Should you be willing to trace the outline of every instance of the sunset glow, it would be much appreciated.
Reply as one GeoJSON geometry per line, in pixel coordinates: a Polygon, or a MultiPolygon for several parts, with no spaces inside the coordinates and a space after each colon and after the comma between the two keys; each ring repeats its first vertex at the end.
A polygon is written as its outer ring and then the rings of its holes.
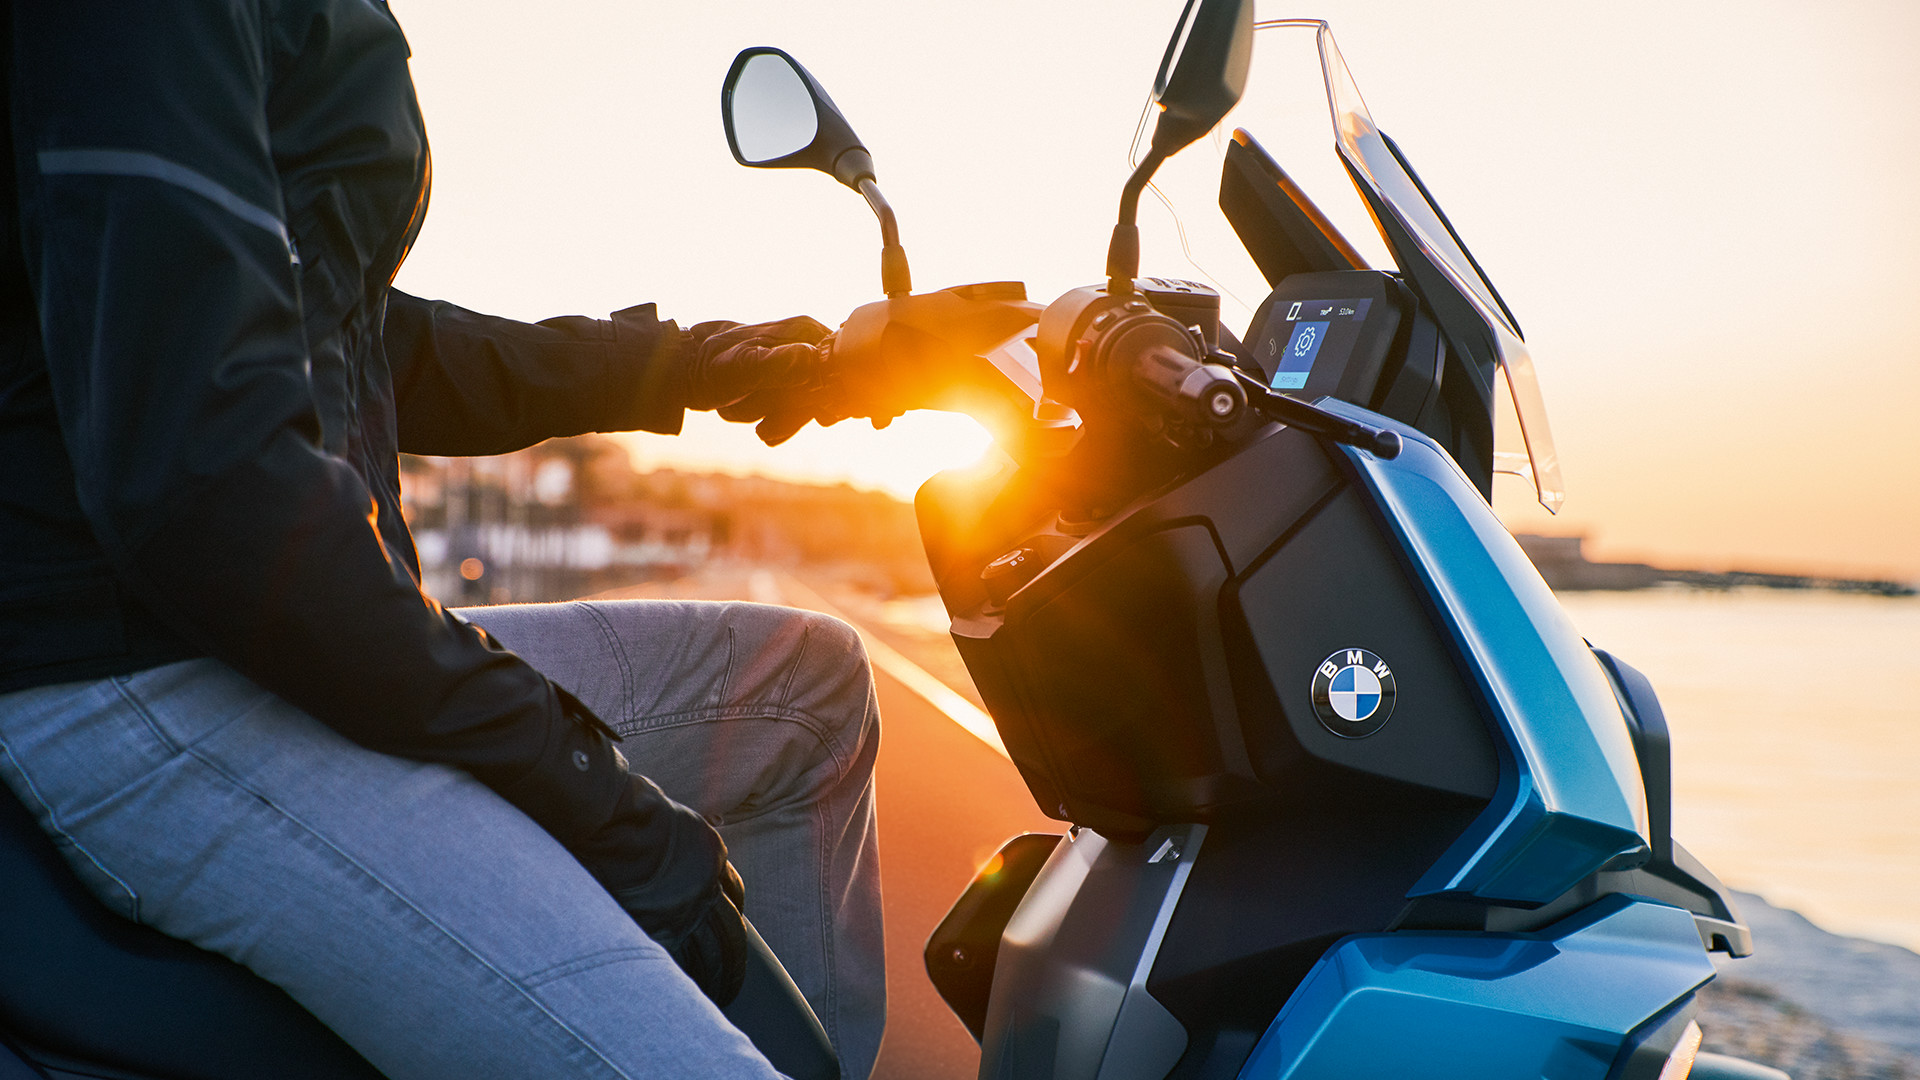
{"type": "MultiPolygon", "coordinates": [[[[1261,17],[1318,15],[1329,19],[1375,117],[1407,152],[1527,331],[1569,488],[1565,513],[1549,521],[1503,487],[1498,508],[1515,527],[1591,533],[1598,553],[1660,562],[1920,577],[1920,458],[1907,443],[1920,393],[1920,336],[1909,314],[1920,285],[1920,206],[1908,189],[1919,170],[1920,6],[1875,0],[1829,9],[1682,2],[1596,10],[1504,0],[1466,0],[1448,6],[1328,4],[1306,11],[1262,3],[1261,17]]],[[[830,89],[872,152],[920,288],[1020,278],[1039,301],[1099,277],[1127,151],[1178,0],[1115,0],[1090,19],[1087,5],[749,2],[719,8],[583,1],[530,11],[502,0],[411,0],[393,5],[414,46],[413,67],[436,158],[432,211],[399,287],[521,319],[606,312],[649,299],[680,322],[812,314],[831,325],[879,294],[877,227],[861,198],[817,173],[744,170],[728,154],[718,118],[718,83],[740,47],[774,43],[799,56],[830,89]]],[[[851,422],[767,452],[748,433],[702,417],[678,440],[632,437],[640,461],[861,483],[903,493],[939,466],[976,453],[978,435],[957,422],[910,419],[881,434],[851,422]]],[[[1340,201],[1309,184],[1312,170],[1337,170],[1323,113],[1263,140],[1364,252],[1374,239],[1350,190],[1340,201]]],[[[1143,268],[1194,276],[1165,215],[1142,212],[1143,268]]]]}
{"type": "Polygon", "coordinates": [[[752,474],[816,483],[848,483],[861,488],[882,490],[909,500],[920,485],[937,471],[970,465],[980,458],[992,441],[985,429],[968,417],[946,413],[916,411],[905,414],[884,430],[874,431],[866,420],[848,420],[825,430],[812,425],[774,451],[762,446],[749,427],[729,424],[710,414],[689,415],[686,432],[676,437],[639,434],[620,436],[637,467],[752,474]]]}

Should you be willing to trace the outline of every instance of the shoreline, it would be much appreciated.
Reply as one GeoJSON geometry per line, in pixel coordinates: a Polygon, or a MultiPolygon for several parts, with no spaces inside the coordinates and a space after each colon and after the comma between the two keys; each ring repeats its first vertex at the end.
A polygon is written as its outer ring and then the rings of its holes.
{"type": "Polygon", "coordinates": [[[1676,587],[1713,591],[1754,588],[1870,595],[1892,598],[1911,598],[1920,594],[1920,582],[1880,578],[1859,578],[1807,573],[1791,574],[1734,569],[1728,570],[1676,569],[1641,563],[1592,561],[1584,554],[1585,535],[1546,535],[1518,532],[1512,535],[1551,588],[1557,592],[1614,592],[1676,587]]]}
{"type": "Polygon", "coordinates": [[[1830,933],[1797,912],[1771,904],[1761,896],[1738,891],[1739,914],[1755,933],[1755,955],[1738,961],[1715,955],[1718,977],[1700,992],[1703,1049],[1743,1057],[1785,1070],[1797,1080],[1920,1080],[1920,954],[1896,945],[1830,933]]]}

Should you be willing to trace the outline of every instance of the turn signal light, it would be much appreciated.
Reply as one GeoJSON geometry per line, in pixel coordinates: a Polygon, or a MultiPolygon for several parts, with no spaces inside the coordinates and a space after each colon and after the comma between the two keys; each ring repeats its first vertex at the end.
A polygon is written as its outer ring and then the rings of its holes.
{"type": "Polygon", "coordinates": [[[1693,1070],[1697,1054],[1702,1043],[1703,1033],[1696,1021],[1689,1021],[1678,1042],[1659,1074],[1658,1080],[1688,1080],[1693,1070]]]}

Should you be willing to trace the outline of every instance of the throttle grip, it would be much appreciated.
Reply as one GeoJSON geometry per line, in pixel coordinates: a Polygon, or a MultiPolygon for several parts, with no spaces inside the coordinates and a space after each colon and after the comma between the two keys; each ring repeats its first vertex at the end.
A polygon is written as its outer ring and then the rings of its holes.
{"type": "Polygon", "coordinates": [[[1159,401],[1164,408],[1185,422],[1198,426],[1224,426],[1236,421],[1246,405],[1245,396],[1232,371],[1220,365],[1203,363],[1175,349],[1155,345],[1135,357],[1130,372],[1135,385],[1159,401]]]}
{"type": "Polygon", "coordinates": [[[1205,362],[1195,355],[1201,347],[1189,330],[1169,317],[1154,311],[1124,308],[1093,320],[1097,364],[1111,393],[1144,409],[1200,429],[1228,425],[1238,419],[1246,405],[1246,396],[1230,368],[1205,362]]]}

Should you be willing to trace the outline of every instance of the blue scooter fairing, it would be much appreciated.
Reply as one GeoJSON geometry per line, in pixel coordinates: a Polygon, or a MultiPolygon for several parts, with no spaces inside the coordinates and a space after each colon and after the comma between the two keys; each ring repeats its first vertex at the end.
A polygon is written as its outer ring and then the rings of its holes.
{"type": "Polygon", "coordinates": [[[1638,866],[1651,853],[1646,798],[1628,729],[1604,671],[1521,549],[1451,458],[1423,433],[1356,406],[1328,398],[1318,404],[1329,412],[1400,433],[1403,449],[1390,461],[1348,445],[1340,448],[1440,617],[1499,730],[1501,786],[1485,812],[1413,889],[1415,897],[1462,893],[1492,901],[1536,906],[1553,900],[1599,869],[1638,866]]]}
{"type": "Polygon", "coordinates": [[[1309,974],[1258,1044],[1240,1075],[1244,1080],[1354,1080],[1373,1077],[1420,1077],[1424,1080],[1483,1080],[1488,1077],[1551,1077],[1555,1080],[1603,1080],[1611,1075],[1629,1036],[1715,976],[1688,911],[1616,895],[1538,934],[1400,933],[1356,936],[1341,941],[1309,974]]]}

